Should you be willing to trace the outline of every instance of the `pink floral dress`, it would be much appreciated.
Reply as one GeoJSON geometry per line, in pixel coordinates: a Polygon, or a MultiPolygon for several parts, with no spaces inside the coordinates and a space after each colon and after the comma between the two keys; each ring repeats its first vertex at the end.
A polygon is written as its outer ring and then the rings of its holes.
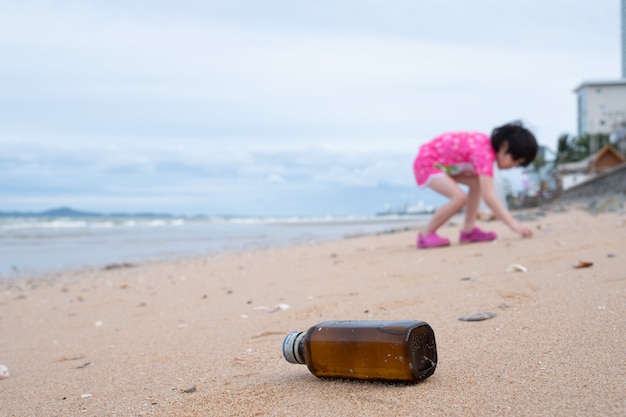
{"type": "Polygon", "coordinates": [[[432,179],[438,176],[447,175],[453,176],[458,175],[482,175],[493,176],[493,166],[496,159],[496,154],[492,146],[490,137],[484,133],[476,132],[449,132],[438,136],[420,147],[418,154],[414,162],[414,172],[417,183],[420,187],[427,186],[432,179]]]}

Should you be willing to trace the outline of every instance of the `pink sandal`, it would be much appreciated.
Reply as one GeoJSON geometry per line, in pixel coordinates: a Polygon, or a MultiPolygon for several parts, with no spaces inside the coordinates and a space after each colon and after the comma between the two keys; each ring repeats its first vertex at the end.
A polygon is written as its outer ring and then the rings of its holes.
{"type": "Polygon", "coordinates": [[[497,238],[497,234],[494,232],[486,232],[482,230],[475,226],[470,232],[461,232],[459,240],[460,243],[470,243],[479,242],[492,241],[497,238]]]}
{"type": "Polygon", "coordinates": [[[425,235],[425,236],[420,233],[418,235],[417,243],[417,247],[421,249],[449,246],[450,244],[450,240],[439,236],[436,233],[432,232],[425,235]]]}

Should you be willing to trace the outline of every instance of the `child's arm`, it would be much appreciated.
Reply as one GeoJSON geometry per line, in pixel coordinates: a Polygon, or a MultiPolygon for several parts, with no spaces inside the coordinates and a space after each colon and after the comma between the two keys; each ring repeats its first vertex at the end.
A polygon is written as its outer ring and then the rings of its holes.
{"type": "Polygon", "coordinates": [[[524,237],[530,237],[533,233],[532,229],[525,225],[514,220],[508,211],[500,202],[495,194],[492,177],[484,175],[479,175],[479,181],[482,198],[486,204],[492,211],[496,218],[502,221],[514,231],[524,237]]]}

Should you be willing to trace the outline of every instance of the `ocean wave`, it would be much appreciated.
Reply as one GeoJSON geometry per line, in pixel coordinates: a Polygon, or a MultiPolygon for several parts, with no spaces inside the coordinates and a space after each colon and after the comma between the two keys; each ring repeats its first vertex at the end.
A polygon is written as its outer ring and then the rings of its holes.
{"type": "Polygon", "coordinates": [[[421,216],[336,216],[326,215],[324,216],[275,216],[259,217],[251,216],[247,217],[225,216],[167,217],[125,217],[121,218],[115,217],[73,217],[61,218],[40,217],[30,218],[16,217],[0,218],[0,231],[5,233],[35,231],[65,231],[121,229],[146,228],[166,228],[199,225],[228,224],[243,226],[248,225],[306,225],[363,224],[385,222],[407,221],[412,218],[419,219],[421,216]]]}
{"type": "Polygon", "coordinates": [[[0,220],[0,231],[8,232],[13,231],[52,229],[58,230],[67,229],[103,229],[122,228],[153,227],[181,226],[186,223],[185,219],[180,218],[146,219],[107,219],[75,218],[58,218],[54,219],[46,218],[6,218],[0,220]]]}

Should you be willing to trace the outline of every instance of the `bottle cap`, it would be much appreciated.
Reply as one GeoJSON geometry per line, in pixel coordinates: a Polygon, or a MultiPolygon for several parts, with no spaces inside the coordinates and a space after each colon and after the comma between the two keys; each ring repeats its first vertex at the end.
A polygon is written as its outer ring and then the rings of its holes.
{"type": "Polygon", "coordinates": [[[285,337],[282,348],[285,359],[289,362],[293,364],[305,364],[305,360],[301,353],[299,347],[304,337],[304,332],[295,331],[290,333],[285,337]]]}

